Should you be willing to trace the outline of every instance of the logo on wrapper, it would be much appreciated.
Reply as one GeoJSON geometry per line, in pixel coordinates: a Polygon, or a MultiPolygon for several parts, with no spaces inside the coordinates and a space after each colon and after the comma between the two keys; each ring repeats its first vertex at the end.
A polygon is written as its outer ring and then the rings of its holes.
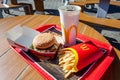
{"type": "Polygon", "coordinates": [[[85,44],[83,44],[79,47],[83,50],[89,50],[90,48],[85,44]]]}
{"type": "Polygon", "coordinates": [[[75,60],[74,67],[75,72],[76,72],[82,69],[93,62],[100,58],[103,54],[103,53],[96,45],[91,42],[87,42],[79,44],[69,47],[65,49],[68,50],[72,51],[75,56],[75,60]]]}

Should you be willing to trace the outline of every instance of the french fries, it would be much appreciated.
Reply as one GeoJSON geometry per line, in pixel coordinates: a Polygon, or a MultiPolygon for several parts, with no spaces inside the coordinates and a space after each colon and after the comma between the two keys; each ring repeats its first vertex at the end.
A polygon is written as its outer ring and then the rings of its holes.
{"type": "Polygon", "coordinates": [[[75,60],[75,56],[71,51],[67,50],[61,50],[58,55],[59,59],[59,64],[61,68],[62,66],[63,72],[64,70],[65,76],[63,77],[67,78],[74,72],[75,72],[73,67],[74,67],[75,60]]]}

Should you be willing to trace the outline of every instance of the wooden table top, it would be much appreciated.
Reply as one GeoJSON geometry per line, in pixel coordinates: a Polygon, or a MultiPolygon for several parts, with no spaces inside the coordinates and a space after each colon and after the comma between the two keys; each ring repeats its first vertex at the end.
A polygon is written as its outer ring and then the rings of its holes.
{"type": "MultiPolygon", "coordinates": [[[[7,31],[15,26],[19,24],[22,26],[26,26],[34,29],[35,28],[40,25],[45,24],[51,24],[51,23],[60,25],[59,17],[58,16],[42,15],[29,15],[25,16],[21,16],[9,18],[0,19],[0,80],[13,80],[17,79],[22,80],[44,80],[42,76],[39,74],[28,64],[15,52],[11,49],[6,39],[5,35],[6,31],[7,31]]],[[[113,61],[112,67],[110,67],[109,71],[106,72],[108,72],[103,79],[104,80],[120,80],[120,75],[119,77],[120,71],[120,51],[116,49],[115,48],[116,56],[114,63],[113,61]],[[109,72],[110,71],[112,72],[109,72]]],[[[93,38],[95,38],[99,40],[109,44],[109,42],[100,34],[95,30],[87,25],[82,23],[79,23],[78,31],[82,34],[84,34],[93,38]]]]}

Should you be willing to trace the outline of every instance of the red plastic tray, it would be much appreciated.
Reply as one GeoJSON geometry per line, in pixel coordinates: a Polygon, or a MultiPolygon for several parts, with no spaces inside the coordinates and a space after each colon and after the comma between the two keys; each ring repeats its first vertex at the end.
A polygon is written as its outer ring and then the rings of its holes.
{"type": "MultiPolygon", "coordinates": [[[[104,56],[104,57],[101,58],[95,62],[88,68],[87,69],[78,79],[81,80],[87,80],[85,79],[90,80],[97,80],[101,79],[101,78],[105,73],[108,68],[113,61],[115,57],[114,54],[113,47],[109,44],[107,44],[98,40],[91,38],[82,34],[78,33],[77,35],[77,39],[83,42],[87,41],[91,41],[98,46],[105,49],[106,51],[107,49],[107,51],[104,56]]],[[[39,64],[38,63],[35,59],[30,56],[25,52],[22,50],[18,48],[13,47],[11,46],[17,53],[18,54],[29,64],[40,74],[42,75],[45,80],[54,80],[58,79],[56,78],[46,70],[39,64]]],[[[50,29],[54,28],[55,29],[59,31],[61,31],[61,29],[58,25],[54,24],[47,24],[49,25],[44,25],[40,26],[37,28],[35,29],[38,31],[42,32],[47,30],[50,29]]]]}

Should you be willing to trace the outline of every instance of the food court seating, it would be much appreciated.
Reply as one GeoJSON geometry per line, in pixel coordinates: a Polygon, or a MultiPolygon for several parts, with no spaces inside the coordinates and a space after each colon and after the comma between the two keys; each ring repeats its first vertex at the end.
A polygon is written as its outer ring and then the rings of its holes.
{"type": "MultiPolygon", "coordinates": [[[[70,2],[69,4],[76,5],[78,5],[82,7],[82,11],[84,11],[85,5],[92,5],[100,3],[99,2],[99,0],[75,0],[74,2],[70,2]]],[[[113,5],[120,6],[120,2],[118,1],[110,1],[110,4],[113,5]]]]}
{"type": "Polygon", "coordinates": [[[2,12],[3,11],[7,14],[13,15],[15,14],[11,14],[9,10],[12,9],[21,8],[22,7],[23,8],[26,15],[31,14],[33,14],[32,5],[31,4],[21,3],[17,3],[17,0],[11,0],[11,4],[5,4],[8,3],[3,1],[5,0],[1,0],[0,5],[0,15],[1,13],[0,17],[4,18],[3,17],[2,12]]]}
{"type": "Polygon", "coordinates": [[[16,5],[20,5],[24,6],[25,13],[28,14],[34,14],[33,11],[33,9],[32,4],[26,3],[18,3],[18,1],[16,0],[11,0],[11,4],[16,5]]]}

